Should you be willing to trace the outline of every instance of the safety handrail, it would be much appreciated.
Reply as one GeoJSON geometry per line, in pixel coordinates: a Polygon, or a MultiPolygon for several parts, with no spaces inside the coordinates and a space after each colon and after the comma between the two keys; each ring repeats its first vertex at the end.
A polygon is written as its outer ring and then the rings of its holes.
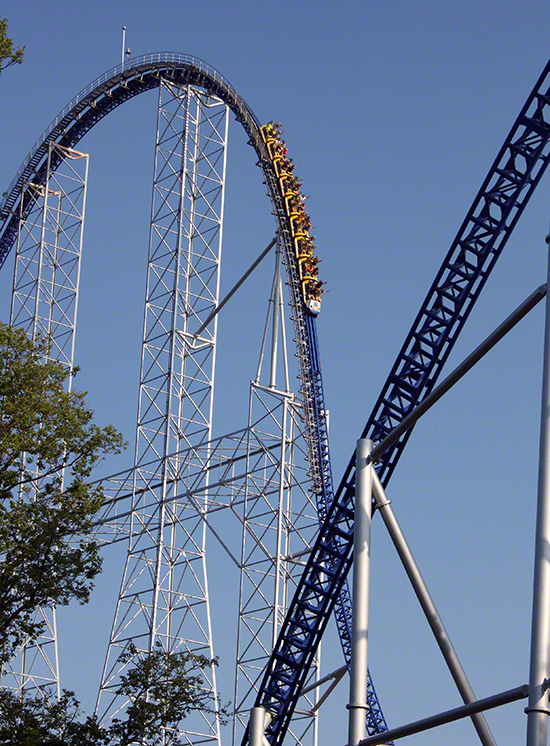
{"type": "Polygon", "coordinates": [[[97,91],[105,84],[115,82],[112,80],[119,76],[123,77],[125,71],[134,74],[139,73],[139,68],[145,65],[174,63],[191,65],[232,92],[237,99],[242,100],[228,80],[212,66],[200,58],[192,55],[183,54],[166,51],[167,52],[152,53],[138,56],[117,65],[93,80],[86,86],[57,114],[32,147],[12,180],[0,204],[0,213],[2,212],[9,196],[13,191],[22,175],[34,156],[64,120],[67,116],[71,115],[79,103],[83,102],[93,93],[97,91]]]}

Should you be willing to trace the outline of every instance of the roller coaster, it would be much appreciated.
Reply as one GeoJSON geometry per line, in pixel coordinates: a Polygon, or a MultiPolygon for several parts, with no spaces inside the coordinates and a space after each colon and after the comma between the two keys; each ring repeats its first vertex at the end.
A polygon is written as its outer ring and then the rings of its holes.
{"type": "MultiPolygon", "coordinates": [[[[352,563],[355,483],[355,457],[351,459],[335,492],[333,486],[322,376],[316,324],[321,305],[321,289],[309,219],[277,125],[263,125],[223,75],[203,61],[187,55],[161,53],[135,58],[109,71],[81,91],[51,123],[28,154],[9,187],[0,206],[0,267],[4,264],[20,233],[20,227],[35,207],[35,197],[25,186],[32,184],[35,191],[45,187],[49,177],[89,130],[111,111],[133,97],[163,84],[194,91],[228,107],[246,132],[259,164],[275,216],[278,244],[286,269],[299,372],[300,394],[311,492],[316,501],[319,528],[258,686],[255,704],[266,709],[271,717],[264,736],[274,746],[283,742],[329,619],[334,613],[347,667],[351,656],[351,598],[346,579],[352,563]]],[[[422,305],[361,435],[380,444],[430,394],[500,254],[546,169],[550,151],[550,62],[542,73],[506,139],[463,222],[422,305]]],[[[380,457],[376,469],[382,485],[387,485],[411,434],[412,428],[404,431],[380,457]]],[[[370,734],[384,733],[388,728],[369,675],[367,698],[367,729],[370,734]]]]}

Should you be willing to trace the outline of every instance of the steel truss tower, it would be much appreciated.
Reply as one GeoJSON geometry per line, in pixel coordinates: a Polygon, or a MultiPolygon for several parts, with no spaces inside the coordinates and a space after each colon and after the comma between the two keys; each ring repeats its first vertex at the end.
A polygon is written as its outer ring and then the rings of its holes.
{"type": "MultiPolygon", "coordinates": [[[[204,530],[219,544],[240,573],[237,656],[235,687],[234,742],[241,738],[267,661],[311,545],[318,529],[318,517],[314,500],[309,493],[310,482],[300,400],[290,390],[282,300],[281,257],[277,250],[275,274],[257,375],[250,387],[248,427],[231,434],[176,451],[167,458],[171,471],[164,507],[186,542],[188,556],[192,529],[204,542],[204,530]],[[271,361],[265,386],[261,381],[263,358],[269,341],[271,361]],[[284,388],[277,388],[277,358],[284,373],[284,388]]],[[[150,531],[149,546],[153,546],[158,537],[147,526],[147,519],[153,526],[158,509],[158,459],[154,459],[104,481],[108,499],[95,536],[108,544],[134,537],[137,529],[150,531]],[[139,473],[154,476],[157,486],[154,490],[142,478],[132,497],[129,486],[139,473]],[[139,513],[136,517],[136,492],[140,494],[139,513]]],[[[307,682],[312,685],[295,720],[290,737],[296,744],[317,743],[317,727],[319,655],[307,682]]],[[[196,562],[191,558],[181,574],[180,595],[186,594],[194,606],[191,610],[196,625],[202,602],[208,608],[208,592],[198,598],[196,562]]],[[[153,565],[138,564],[134,557],[132,583],[122,581],[138,595],[141,572],[154,586],[153,565]]],[[[199,641],[196,632],[188,624],[179,630],[180,640],[173,640],[173,650],[192,648],[199,641]]],[[[180,733],[194,743],[206,737],[186,721],[180,733]]],[[[132,610],[123,620],[131,630],[138,609],[122,597],[118,608],[132,610]]],[[[124,707],[108,690],[114,706],[124,707]]],[[[178,610],[164,609],[166,616],[178,614],[178,610]]],[[[142,605],[148,600],[143,592],[139,598],[142,605]]],[[[203,564],[207,558],[201,543],[203,564]]]]}
{"type": "MultiPolygon", "coordinates": [[[[48,358],[59,362],[69,370],[73,370],[73,362],[87,184],[88,155],[54,143],[49,143],[45,184],[36,184],[30,181],[23,184],[20,206],[20,220],[17,240],[10,324],[23,329],[33,340],[47,340],[50,345],[48,358]]],[[[35,642],[24,645],[3,673],[3,683],[19,690],[37,690],[48,696],[60,694],[55,607],[37,609],[36,620],[46,623],[44,633],[35,642]]],[[[38,479],[34,486],[37,490],[44,486],[44,480],[38,479]]],[[[73,376],[68,376],[67,385],[70,390],[73,376]]]]}
{"type": "MultiPolygon", "coordinates": [[[[247,468],[242,518],[241,569],[234,701],[235,707],[233,734],[234,743],[239,742],[255,701],[265,666],[276,641],[291,598],[318,528],[318,518],[315,502],[310,493],[311,481],[308,474],[307,452],[303,429],[303,414],[300,399],[290,391],[281,274],[281,254],[279,248],[276,253],[275,272],[256,379],[250,385],[247,449],[249,462],[252,454],[261,453],[264,465],[261,473],[255,468],[247,468]],[[270,342],[269,384],[260,383],[267,342],[270,342]],[[277,387],[277,357],[281,357],[285,385],[283,391],[277,387]]],[[[288,735],[296,744],[317,743],[317,712],[318,690],[313,686],[312,693],[301,704],[288,735]]],[[[319,679],[320,656],[316,656],[308,684],[319,679]]]]}
{"type": "MultiPolygon", "coordinates": [[[[205,525],[200,512],[209,505],[208,476],[201,486],[200,506],[184,497],[190,487],[188,463],[203,470],[210,460],[210,449],[217,319],[198,335],[198,331],[218,302],[228,118],[227,106],[217,98],[190,85],[176,85],[164,79],[160,84],[150,240],[135,457],[131,488],[133,494],[128,552],[98,700],[98,713],[104,722],[127,704],[116,692],[121,672],[133,661],[119,658],[133,643],[138,657],[159,645],[168,653],[192,651],[214,658],[205,558],[205,525]]],[[[186,719],[187,738],[194,743],[219,742],[219,716],[202,712],[186,719]]],[[[213,666],[204,673],[204,690],[216,696],[215,671],[213,666]]]]}

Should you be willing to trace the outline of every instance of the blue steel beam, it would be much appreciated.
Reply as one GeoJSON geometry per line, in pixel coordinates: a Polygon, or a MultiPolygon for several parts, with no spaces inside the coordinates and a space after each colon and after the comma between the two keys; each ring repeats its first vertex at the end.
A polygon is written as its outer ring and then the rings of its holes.
{"type": "MultiPolygon", "coordinates": [[[[342,585],[334,607],[334,615],[345,661],[349,672],[351,660],[351,637],[352,601],[347,579],[342,585]]],[[[368,709],[366,713],[366,720],[367,730],[370,736],[388,731],[388,727],[379,702],[369,670],[367,680],[367,699],[368,709]]],[[[323,482],[325,489],[317,499],[317,511],[322,522],[326,519],[328,509],[332,501],[332,491],[326,488],[332,485],[332,475],[330,471],[330,456],[328,448],[328,433],[324,433],[325,438],[319,440],[321,451],[320,457],[327,470],[323,477],[323,482]]],[[[315,415],[319,423],[316,428],[320,431],[326,427],[326,418],[321,417],[325,407],[320,362],[318,354],[312,357],[312,376],[316,390],[314,398],[316,409],[315,415]]],[[[319,348],[316,329],[316,320],[315,316],[309,316],[307,333],[310,338],[310,348],[316,352],[319,348]]]]}
{"type": "MultiPolygon", "coordinates": [[[[541,75],[499,153],[469,211],[430,289],[361,436],[379,442],[415,408],[432,389],[466,321],[510,235],[547,167],[550,147],[550,62],[541,75]]],[[[316,650],[341,592],[352,561],[354,505],[355,464],[353,456],[328,511],[297,588],[266,671],[257,703],[274,715],[266,735],[271,744],[281,744],[316,650]]],[[[377,470],[382,482],[386,486],[411,433],[410,429],[383,456],[377,470]]],[[[347,636],[344,619],[339,626],[340,635],[347,636]]],[[[349,637],[342,643],[349,645],[349,637]]]]}

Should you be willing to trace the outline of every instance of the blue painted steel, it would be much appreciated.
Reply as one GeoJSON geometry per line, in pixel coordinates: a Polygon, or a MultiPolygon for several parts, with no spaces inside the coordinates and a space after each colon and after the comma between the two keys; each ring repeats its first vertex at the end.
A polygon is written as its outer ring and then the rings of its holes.
{"type": "MultiPolygon", "coordinates": [[[[226,102],[249,135],[251,145],[255,148],[273,204],[278,226],[279,239],[284,252],[288,271],[288,281],[293,307],[297,352],[304,405],[311,476],[317,498],[320,520],[324,518],[333,498],[333,490],[323,388],[315,319],[303,306],[297,265],[292,245],[290,226],[278,191],[278,183],[261,136],[257,118],[227,80],[216,70],[198,58],[171,53],[160,53],[140,57],[113,68],[81,91],[52,122],[33,147],[13,180],[0,207],[0,217],[3,221],[0,231],[0,269],[16,240],[19,221],[21,189],[24,182],[45,183],[48,142],[54,141],[66,147],[74,147],[91,128],[112,110],[134,96],[158,86],[161,76],[183,85],[188,83],[205,88],[226,102]]],[[[351,604],[347,583],[341,597],[336,599],[337,621],[346,660],[349,666],[351,604]]],[[[372,735],[385,731],[387,727],[369,674],[367,698],[370,708],[367,718],[368,733],[372,735]]],[[[284,712],[278,713],[278,718],[284,716],[287,723],[292,713],[286,699],[284,712]]],[[[285,735],[278,731],[278,741],[285,735]]],[[[23,205],[23,215],[28,207],[23,205]]]]}
{"type": "MultiPolygon", "coordinates": [[[[330,464],[330,456],[328,448],[328,433],[325,433],[326,419],[319,416],[320,412],[324,413],[324,397],[320,362],[318,353],[319,348],[316,329],[316,318],[309,315],[307,332],[310,342],[310,349],[318,352],[312,357],[312,376],[316,386],[315,398],[316,406],[316,415],[318,419],[318,430],[323,432],[323,437],[319,441],[321,462],[325,467],[326,471],[323,479],[324,489],[317,499],[317,511],[322,522],[326,517],[327,511],[333,499],[332,486],[332,476],[330,464]]],[[[349,586],[347,580],[343,584],[335,604],[334,611],[335,619],[344,656],[349,672],[351,660],[351,634],[352,604],[349,586]]],[[[379,702],[369,670],[367,684],[367,704],[366,723],[368,733],[373,735],[387,731],[388,727],[379,702]]]]}
{"type": "MultiPolygon", "coordinates": [[[[361,436],[379,442],[430,392],[489,275],[547,166],[550,148],[550,62],[534,88],[497,157],[454,241],[416,319],[361,436]]],[[[343,586],[352,561],[354,505],[355,464],[353,457],[331,504],[294,596],[266,671],[257,703],[274,713],[267,737],[272,744],[281,743],[313,657],[343,586]]],[[[411,432],[407,431],[383,457],[378,467],[378,473],[384,484],[388,482],[411,432]]],[[[341,610],[347,618],[349,603],[341,610]]],[[[342,620],[341,633],[346,623],[342,620]]]]}
{"type": "MultiPolygon", "coordinates": [[[[322,522],[333,500],[333,486],[329,448],[324,395],[316,327],[316,317],[308,312],[301,301],[301,292],[297,260],[292,247],[292,232],[275,172],[270,161],[261,163],[271,198],[277,223],[280,243],[285,247],[285,261],[288,270],[288,283],[296,335],[297,355],[300,369],[301,391],[306,424],[305,433],[308,444],[308,456],[313,488],[316,498],[319,517],[322,522]]],[[[334,608],[338,630],[348,670],[351,659],[351,605],[349,589],[346,580],[337,595],[334,608]]],[[[286,714],[286,723],[279,737],[283,738],[293,713],[306,676],[317,647],[308,659],[304,658],[303,679],[294,683],[293,698],[266,705],[265,693],[260,689],[255,704],[264,706],[274,714],[273,723],[286,714]]],[[[367,729],[370,735],[384,732],[388,729],[369,671],[367,686],[367,729]]],[[[270,727],[269,737],[276,736],[270,727]]],[[[277,647],[281,640],[280,634],[277,647]]]]}

